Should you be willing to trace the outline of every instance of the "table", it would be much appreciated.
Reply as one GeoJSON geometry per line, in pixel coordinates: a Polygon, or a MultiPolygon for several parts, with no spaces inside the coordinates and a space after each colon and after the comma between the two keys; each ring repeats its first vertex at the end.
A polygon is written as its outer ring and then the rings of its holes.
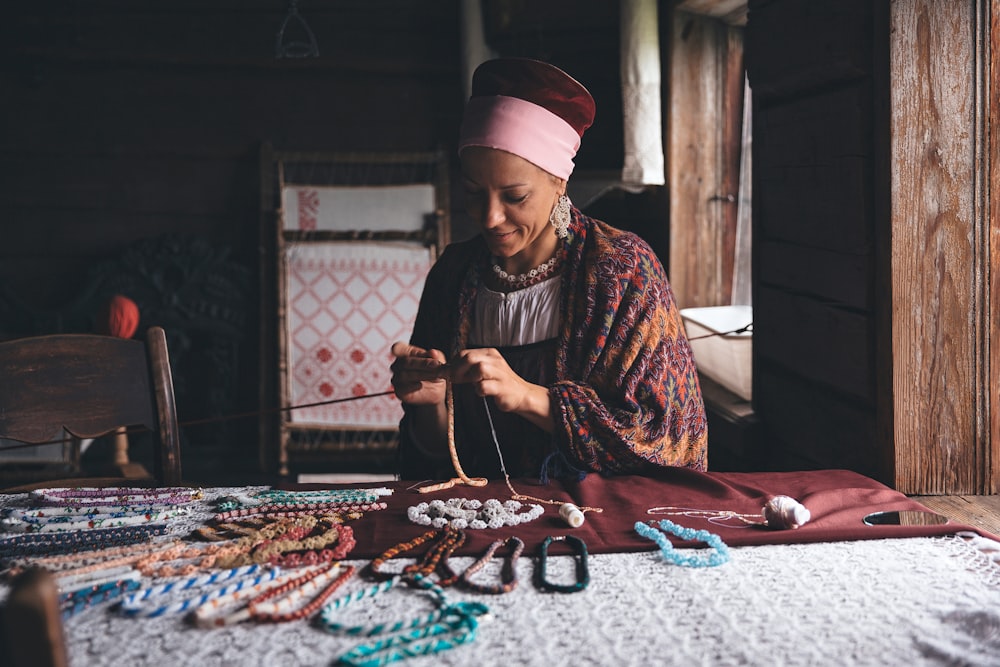
{"type": "MultiPolygon", "coordinates": [[[[522,534],[529,547],[519,563],[521,582],[510,594],[488,596],[456,588],[446,591],[450,601],[484,602],[491,610],[470,642],[441,653],[407,660],[410,665],[887,665],[1000,665],[1000,543],[961,527],[852,526],[848,519],[875,507],[908,506],[912,501],[872,481],[841,471],[779,475],[725,475],[676,471],[661,479],[589,478],[578,485],[532,488],[539,495],[571,498],[584,505],[602,496],[605,512],[591,514],[578,530],[559,523],[551,509],[540,519],[515,529],[470,531],[469,545],[452,559],[457,570],[467,566],[490,540],[509,534],[522,534]],[[637,508],[667,504],[682,496],[696,506],[711,501],[735,507],[781,490],[790,490],[810,508],[814,520],[794,532],[707,525],[729,543],[730,561],[717,567],[687,568],[666,563],[654,547],[629,531],[637,508]],[[591,548],[589,586],[577,593],[543,593],[531,583],[539,534],[579,534],[591,548]]],[[[180,617],[128,619],[109,606],[88,610],[67,620],[65,627],[73,665],[329,665],[364,639],[332,634],[306,621],[272,625],[245,624],[213,629],[193,628],[180,617]]],[[[360,566],[367,564],[374,552],[424,530],[404,519],[406,507],[425,498],[395,484],[388,509],[370,513],[355,524],[359,542],[347,562],[360,566]]],[[[427,596],[401,587],[342,609],[342,621],[349,625],[368,625],[426,614],[433,608],[427,596]]],[[[211,518],[213,501],[232,492],[252,493],[257,487],[207,489],[199,510],[171,528],[180,535],[211,518]]],[[[551,581],[569,581],[573,577],[571,556],[552,555],[549,567],[551,581]]],[[[436,496],[501,494],[493,482],[488,489],[452,489],[436,496]]],[[[372,586],[360,575],[345,584],[344,593],[372,586]]],[[[20,502],[18,497],[3,496],[0,506],[20,502]]],[[[481,572],[485,580],[498,575],[494,568],[481,572]]],[[[413,559],[392,560],[397,569],[413,559]]],[[[679,519],[701,529],[695,519],[679,519]]]]}

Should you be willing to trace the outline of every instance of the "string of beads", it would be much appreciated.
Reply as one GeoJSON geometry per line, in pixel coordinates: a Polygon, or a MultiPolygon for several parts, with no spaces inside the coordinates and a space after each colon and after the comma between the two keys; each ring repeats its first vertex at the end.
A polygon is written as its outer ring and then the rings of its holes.
{"type": "Polygon", "coordinates": [[[139,488],[132,487],[57,487],[29,491],[29,498],[33,504],[44,505],[77,506],[102,505],[130,505],[137,504],[160,505],[179,505],[203,498],[203,490],[185,487],[139,488]]]}
{"type": "Polygon", "coordinates": [[[721,565],[729,561],[730,554],[727,546],[720,537],[705,530],[697,530],[681,526],[671,521],[663,519],[658,524],[660,530],[643,522],[636,522],[634,528],[638,534],[656,543],[665,561],[674,564],[687,567],[711,567],[721,565]],[[713,550],[706,555],[695,553],[685,555],[675,548],[665,533],[673,534],[683,540],[703,542],[713,550]]]}
{"type": "Polygon", "coordinates": [[[467,589],[475,592],[494,595],[507,593],[513,591],[518,584],[517,562],[525,547],[524,542],[516,536],[511,536],[505,539],[492,542],[482,556],[474,562],[462,573],[460,580],[467,589]],[[501,582],[497,584],[478,584],[472,580],[472,576],[484,568],[493,557],[497,550],[505,544],[511,544],[510,552],[502,567],[501,574],[501,582]]]}
{"type": "Polygon", "coordinates": [[[570,593],[582,591],[589,585],[589,579],[588,554],[586,545],[580,538],[570,535],[561,535],[559,536],[547,536],[540,545],[538,567],[536,571],[536,579],[537,585],[541,590],[551,592],[570,593]],[[572,584],[558,584],[548,581],[547,576],[548,551],[550,545],[555,541],[564,541],[574,549],[576,557],[576,581],[572,584]]]}

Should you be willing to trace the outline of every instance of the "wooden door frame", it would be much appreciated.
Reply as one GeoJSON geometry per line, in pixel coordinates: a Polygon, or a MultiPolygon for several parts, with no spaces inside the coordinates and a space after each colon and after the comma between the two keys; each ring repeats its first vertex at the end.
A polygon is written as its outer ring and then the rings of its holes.
{"type": "Polygon", "coordinates": [[[1000,345],[990,345],[1000,333],[1000,267],[1000,160],[993,158],[1000,149],[1000,101],[998,95],[1000,68],[1000,0],[939,3],[934,0],[894,0],[889,9],[891,123],[890,158],[891,182],[891,311],[893,474],[896,488],[910,494],[998,493],[1000,486],[1000,345]]]}

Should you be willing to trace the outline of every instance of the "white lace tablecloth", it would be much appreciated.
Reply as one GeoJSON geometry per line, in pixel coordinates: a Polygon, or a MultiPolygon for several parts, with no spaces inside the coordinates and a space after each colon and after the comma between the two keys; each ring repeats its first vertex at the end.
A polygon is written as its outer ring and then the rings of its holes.
{"type": "MultiPolygon", "coordinates": [[[[511,593],[494,596],[449,589],[448,599],[482,601],[490,607],[489,618],[481,622],[474,641],[436,655],[409,659],[404,663],[416,667],[434,665],[804,665],[1000,665],[1000,566],[987,551],[997,543],[957,536],[731,548],[731,561],[714,568],[686,568],[665,564],[658,551],[590,556],[591,582],[584,591],[570,594],[542,593],[531,584],[535,563],[527,554],[519,561],[520,585],[511,593]]],[[[245,624],[213,629],[194,628],[181,618],[139,619],[124,617],[108,604],[84,611],[68,620],[65,626],[72,665],[163,666],[330,665],[360,640],[331,634],[305,621],[274,625],[245,624]]],[[[397,589],[348,605],[339,614],[344,623],[365,625],[412,618],[431,611],[430,599],[411,590],[397,589]]],[[[549,581],[572,581],[572,557],[551,555],[549,581]]],[[[355,576],[337,595],[372,586],[368,581],[355,576]]],[[[496,581],[499,556],[476,580],[496,581]]],[[[464,570],[472,558],[454,558],[453,565],[464,570]]],[[[397,568],[412,560],[400,559],[397,568]]]]}

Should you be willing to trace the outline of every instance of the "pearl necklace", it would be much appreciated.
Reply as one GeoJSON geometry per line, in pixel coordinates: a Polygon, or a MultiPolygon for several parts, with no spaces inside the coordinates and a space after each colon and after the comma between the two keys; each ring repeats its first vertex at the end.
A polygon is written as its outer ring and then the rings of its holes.
{"type": "Polygon", "coordinates": [[[551,258],[537,267],[527,272],[515,275],[510,274],[500,267],[495,258],[492,261],[492,269],[494,273],[502,282],[511,287],[525,287],[538,282],[550,276],[555,270],[560,263],[560,253],[556,252],[551,258]]]}

